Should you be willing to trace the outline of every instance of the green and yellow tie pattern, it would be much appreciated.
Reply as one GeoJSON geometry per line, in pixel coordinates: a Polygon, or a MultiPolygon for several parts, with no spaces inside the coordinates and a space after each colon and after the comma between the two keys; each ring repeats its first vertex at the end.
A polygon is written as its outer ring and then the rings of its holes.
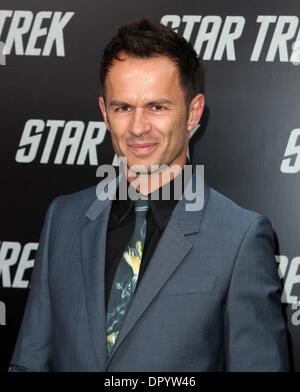
{"type": "Polygon", "coordinates": [[[146,215],[149,208],[149,203],[148,199],[138,199],[135,203],[134,207],[136,216],[134,231],[119,263],[112,285],[107,308],[107,352],[110,353],[115,343],[121,328],[122,322],[131,302],[136,286],[141,263],[146,233],[147,222],[146,215]]]}

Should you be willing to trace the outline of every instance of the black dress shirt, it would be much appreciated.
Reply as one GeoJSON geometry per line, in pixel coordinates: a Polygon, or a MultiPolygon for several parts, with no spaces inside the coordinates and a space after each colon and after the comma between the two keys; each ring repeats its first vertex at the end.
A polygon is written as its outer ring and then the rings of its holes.
{"type": "MultiPolygon", "coordinates": [[[[133,206],[134,201],[128,198],[125,200],[118,200],[118,189],[116,193],[116,198],[112,203],[108,224],[107,232],[106,247],[105,284],[105,304],[107,309],[108,300],[113,280],[118,264],[134,230],[135,218],[135,214],[133,206]]],[[[150,208],[147,213],[147,229],[142,258],[137,282],[136,291],[161,236],[178,201],[174,197],[174,190],[175,178],[170,183],[170,200],[162,200],[162,192],[165,185],[148,195],[150,208]],[[157,201],[152,196],[155,191],[157,196],[157,201]]],[[[182,186],[181,193],[183,193],[185,181],[182,181],[182,186]]],[[[188,158],[185,164],[190,164],[188,158]]],[[[129,185],[127,180],[127,190],[129,185]]]]}

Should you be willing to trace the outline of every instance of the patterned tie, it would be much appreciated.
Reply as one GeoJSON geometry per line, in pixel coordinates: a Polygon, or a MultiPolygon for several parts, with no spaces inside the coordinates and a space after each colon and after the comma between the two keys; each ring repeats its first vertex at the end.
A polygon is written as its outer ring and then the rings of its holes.
{"type": "Polygon", "coordinates": [[[141,262],[145,239],[147,223],[146,216],[149,206],[149,199],[138,199],[134,204],[135,214],[136,218],[134,231],[122,256],[116,271],[113,281],[109,297],[107,308],[107,352],[110,353],[119,333],[124,317],[132,299],[136,286],[141,262]]]}

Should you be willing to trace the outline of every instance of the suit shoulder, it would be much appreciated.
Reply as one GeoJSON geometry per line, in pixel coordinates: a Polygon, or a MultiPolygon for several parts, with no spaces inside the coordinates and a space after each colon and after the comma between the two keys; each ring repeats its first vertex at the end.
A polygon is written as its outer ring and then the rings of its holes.
{"type": "Polygon", "coordinates": [[[210,188],[210,193],[208,201],[207,209],[207,214],[209,215],[209,219],[216,220],[224,225],[229,229],[243,230],[247,228],[255,221],[259,219],[267,221],[270,225],[269,219],[265,216],[255,211],[243,207],[228,197],[211,187],[210,188]]]}
{"type": "Polygon", "coordinates": [[[96,185],[71,193],[60,195],[55,198],[51,204],[55,203],[56,213],[62,214],[65,216],[75,217],[79,217],[85,214],[89,207],[93,202],[96,198],[96,185]]]}

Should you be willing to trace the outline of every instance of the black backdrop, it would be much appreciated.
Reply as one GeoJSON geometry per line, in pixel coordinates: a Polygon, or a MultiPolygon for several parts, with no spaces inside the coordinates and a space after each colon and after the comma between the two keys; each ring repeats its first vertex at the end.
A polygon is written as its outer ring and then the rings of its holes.
{"type": "Polygon", "coordinates": [[[105,45],[119,25],[146,16],[155,21],[168,24],[192,43],[202,59],[206,78],[205,82],[206,110],[200,126],[191,140],[191,154],[194,163],[205,165],[205,177],[210,184],[243,206],[267,215],[271,220],[278,239],[276,257],[284,285],[282,301],[285,306],[290,338],[290,351],[295,370],[300,370],[300,267],[299,229],[300,207],[300,118],[299,109],[300,87],[300,33],[298,38],[300,10],[299,0],[278,1],[197,0],[159,1],[86,0],[42,1],[0,0],[0,40],[5,44],[4,55],[0,57],[0,157],[1,161],[0,246],[0,358],[0,370],[6,371],[19,328],[28,292],[28,285],[45,212],[51,200],[57,195],[72,192],[97,183],[96,170],[98,165],[112,162],[114,157],[109,135],[106,131],[98,106],[100,56],[105,45]]]}

